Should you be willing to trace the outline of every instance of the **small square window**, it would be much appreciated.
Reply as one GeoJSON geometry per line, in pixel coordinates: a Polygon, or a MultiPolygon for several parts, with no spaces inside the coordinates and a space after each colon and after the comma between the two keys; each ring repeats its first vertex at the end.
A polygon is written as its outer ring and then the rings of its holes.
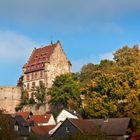
{"type": "Polygon", "coordinates": [[[66,127],[66,132],[69,133],[70,131],[69,127],[66,127]]]}

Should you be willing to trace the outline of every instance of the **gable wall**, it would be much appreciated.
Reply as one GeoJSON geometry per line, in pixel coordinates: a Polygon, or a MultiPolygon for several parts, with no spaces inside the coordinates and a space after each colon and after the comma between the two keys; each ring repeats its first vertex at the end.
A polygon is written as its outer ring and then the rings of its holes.
{"type": "Polygon", "coordinates": [[[55,48],[53,53],[50,58],[50,62],[48,63],[46,63],[45,68],[45,72],[46,72],[45,74],[47,78],[46,79],[46,85],[49,89],[51,87],[56,76],[58,76],[62,74],[69,73],[71,72],[71,67],[63,50],[60,43],[57,43],[57,46],[55,48]]]}
{"type": "Polygon", "coordinates": [[[54,118],[52,114],[48,122],[48,125],[56,125],[55,119],[54,118]]]}
{"type": "Polygon", "coordinates": [[[70,121],[66,120],[53,134],[53,137],[63,137],[75,134],[80,133],[80,132],[70,121]],[[66,126],[68,128],[69,132],[69,134],[66,130],[66,126]]]}
{"type": "Polygon", "coordinates": [[[62,110],[60,114],[58,115],[56,120],[58,124],[60,121],[63,121],[67,118],[71,118],[78,119],[78,117],[72,114],[65,110],[62,110]]]}

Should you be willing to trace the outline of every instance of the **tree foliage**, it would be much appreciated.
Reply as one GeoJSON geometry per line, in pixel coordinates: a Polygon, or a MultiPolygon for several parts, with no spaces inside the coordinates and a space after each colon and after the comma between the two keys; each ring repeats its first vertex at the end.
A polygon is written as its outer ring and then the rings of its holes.
{"type": "Polygon", "coordinates": [[[77,76],[74,74],[65,74],[57,77],[56,78],[52,87],[49,91],[48,94],[52,96],[51,97],[50,103],[53,105],[63,108],[75,109],[79,107],[80,97],[80,88],[79,83],[77,79],[77,76]]]}
{"type": "Polygon", "coordinates": [[[14,130],[14,125],[12,119],[13,118],[9,115],[5,114],[2,113],[4,112],[0,110],[0,140],[16,140],[16,134],[14,130]]]}
{"type": "Polygon", "coordinates": [[[85,98],[83,101],[86,118],[96,118],[117,117],[128,117],[132,118],[133,125],[135,129],[138,129],[140,125],[140,52],[137,46],[132,47],[134,48],[130,48],[127,46],[125,46],[114,53],[114,59],[113,61],[107,60],[103,60],[97,65],[92,65],[92,64],[84,66],[81,71],[79,75],[82,82],[84,81],[84,84],[82,84],[81,93],[84,94],[85,98]],[[89,70],[86,74],[85,68],[89,70]],[[91,65],[92,66],[97,67],[93,69],[93,67],[91,69],[91,65]],[[84,76],[83,78],[83,74],[84,72],[84,76]]]}
{"type": "Polygon", "coordinates": [[[68,74],[62,75],[56,78],[52,87],[48,93],[52,96],[51,103],[56,106],[61,105],[67,108],[75,108],[75,106],[79,107],[80,102],[82,104],[81,108],[83,109],[83,118],[99,118],[122,117],[129,117],[132,119],[133,127],[136,129],[140,128],[140,51],[136,45],[132,48],[127,47],[129,46],[125,46],[118,50],[113,54],[114,56],[113,60],[101,60],[100,64],[95,64],[89,63],[91,64],[84,65],[80,72],[76,75],[72,74],[68,74]],[[80,99],[80,95],[83,95],[82,103],[80,99]]]}
{"type": "Polygon", "coordinates": [[[44,103],[46,100],[47,93],[46,89],[44,85],[39,85],[41,86],[37,87],[36,88],[33,92],[32,94],[34,95],[37,101],[37,103],[44,103]]]}
{"type": "Polygon", "coordinates": [[[28,96],[28,91],[26,89],[22,89],[21,98],[21,104],[23,105],[28,104],[29,94],[28,96]]]}
{"type": "Polygon", "coordinates": [[[97,65],[95,65],[91,63],[88,64],[83,66],[80,73],[79,77],[80,83],[84,85],[85,84],[89,82],[93,77],[94,70],[95,71],[98,69],[97,65]]]}

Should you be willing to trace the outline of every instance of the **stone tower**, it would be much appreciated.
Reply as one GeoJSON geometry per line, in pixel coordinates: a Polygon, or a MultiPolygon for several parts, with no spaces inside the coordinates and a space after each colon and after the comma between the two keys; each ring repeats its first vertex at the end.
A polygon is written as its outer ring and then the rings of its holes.
{"type": "Polygon", "coordinates": [[[62,74],[69,73],[71,72],[71,64],[69,60],[67,58],[63,50],[60,42],[58,40],[56,44],[51,43],[50,45],[42,47],[43,48],[34,49],[29,59],[25,65],[23,67],[23,72],[22,77],[23,87],[29,91],[33,88],[42,84],[47,88],[49,88],[51,87],[56,76],[58,76],[62,74]]]}

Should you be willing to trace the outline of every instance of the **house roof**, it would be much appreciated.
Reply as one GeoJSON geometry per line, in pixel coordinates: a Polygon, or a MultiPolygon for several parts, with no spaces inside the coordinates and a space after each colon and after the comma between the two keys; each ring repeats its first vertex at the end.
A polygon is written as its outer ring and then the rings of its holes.
{"type": "Polygon", "coordinates": [[[28,61],[24,66],[24,68],[26,68],[25,74],[26,73],[36,71],[44,69],[44,63],[48,62],[52,53],[53,53],[53,51],[56,46],[56,44],[50,44],[50,45],[42,47],[37,49],[35,48],[32,53],[28,61]]]}
{"type": "Polygon", "coordinates": [[[73,110],[74,111],[66,109],[62,109],[58,115],[57,115],[56,119],[58,119],[59,116],[65,111],[74,116],[78,118],[80,118],[80,117],[77,113],[77,112],[73,110]]]}
{"type": "Polygon", "coordinates": [[[19,116],[17,115],[22,116],[23,119],[26,120],[30,114],[30,112],[16,112],[16,116],[19,116]]]}
{"type": "Polygon", "coordinates": [[[132,140],[138,140],[140,137],[140,130],[132,134],[131,138],[129,139],[132,140]]]}
{"type": "Polygon", "coordinates": [[[42,115],[35,115],[31,116],[30,121],[34,121],[36,123],[48,123],[49,119],[51,118],[51,114],[46,114],[42,115]]]}
{"type": "Polygon", "coordinates": [[[29,135],[29,129],[28,129],[28,126],[29,126],[26,119],[27,117],[26,117],[25,112],[21,114],[21,113],[16,114],[15,118],[14,118],[14,122],[16,122],[13,124],[18,125],[18,135],[20,135],[20,136],[28,136],[29,135]],[[23,114],[24,114],[24,115],[23,114]],[[25,116],[24,115],[25,115],[25,116]],[[24,117],[24,118],[23,118],[24,117]]]}
{"type": "Polygon", "coordinates": [[[96,133],[98,127],[99,129],[99,130],[109,136],[115,136],[113,135],[118,136],[125,135],[129,124],[130,118],[111,118],[107,120],[101,119],[86,120],[74,119],[68,119],[71,123],[79,129],[82,133],[92,135],[96,133]]]}
{"type": "Polygon", "coordinates": [[[34,133],[38,135],[44,135],[48,134],[49,131],[55,127],[55,125],[49,125],[47,126],[32,126],[31,128],[33,133],[34,133]]]}

